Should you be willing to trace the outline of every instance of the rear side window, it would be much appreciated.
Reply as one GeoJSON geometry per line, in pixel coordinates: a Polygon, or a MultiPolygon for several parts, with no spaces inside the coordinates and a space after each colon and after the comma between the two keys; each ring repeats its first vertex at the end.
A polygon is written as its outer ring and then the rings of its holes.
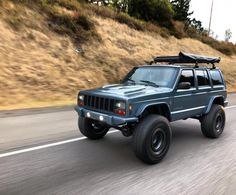
{"type": "Polygon", "coordinates": [[[206,70],[196,70],[196,73],[198,82],[198,86],[208,86],[210,85],[209,78],[208,74],[206,70]]]}
{"type": "Polygon", "coordinates": [[[179,83],[183,82],[187,82],[191,83],[191,87],[195,87],[194,80],[194,75],[192,70],[183,70],[181,76],[179,83]]]}
{"type": "Polygon", "coordinates": [[[218,70],[211,70],[210,73],[213,85],[223,85],[223,81],[220,73],[218,70]]]}

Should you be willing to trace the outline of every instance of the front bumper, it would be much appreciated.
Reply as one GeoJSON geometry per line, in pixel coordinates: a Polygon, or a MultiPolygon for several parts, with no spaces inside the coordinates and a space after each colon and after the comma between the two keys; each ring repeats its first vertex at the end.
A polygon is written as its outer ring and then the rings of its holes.
{"type": "Polygon", "coordinates": [[[132,122],[138,122],[138,118],[135,117],[125,118],[122,117],[109,115],[93,111],[82,108],[78,106],[76,106],[75,109],[79,116],[82,117],[87,117],[87,113],[89,113],[90,117],[89,118],[99,121],[103,122],[111,126],[116,126],[121,125],[132,122]],[[100,119],[102,118],[103,120],[100,119]]]}

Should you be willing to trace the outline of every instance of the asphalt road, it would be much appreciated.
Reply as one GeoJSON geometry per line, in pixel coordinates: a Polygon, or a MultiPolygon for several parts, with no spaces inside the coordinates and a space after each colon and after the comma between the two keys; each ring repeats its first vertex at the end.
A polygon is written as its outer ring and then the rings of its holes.
{"type": "MultiPolygon", "coordinates": [[[[169,152],[165,159],[159,164],[153,166],[149,166],[139,161],[134,155],[131,148],[132,138],[126,138],[122,136],[120,132],[112,132],[106,136],[103,140],[95,141],[90,141],[82,137],[77,128],[77,114],[70,108],[63,108],[40,110],[5,112],[0,112],[0,194],[84,194],[218,194],[236,194],[236,107],[230,107],[226,109],[227,119],[227,124],[224,133],[220,139],[214,140],[204,138],[201,134],[199,121],[194,120],[180,121],[171,124],[173,132],[173,141],[169,152]]],[[[230,106],[236,105],[236,95],[229,95],[230,106]]]]}

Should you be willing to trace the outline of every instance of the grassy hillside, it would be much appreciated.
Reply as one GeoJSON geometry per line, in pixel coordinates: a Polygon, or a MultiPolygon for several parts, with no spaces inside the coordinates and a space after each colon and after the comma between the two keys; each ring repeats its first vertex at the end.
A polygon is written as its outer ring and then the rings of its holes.
{"type": "Polygon", "coordinates": [[[109,83],[115,83],[120,79],[135,65],[143,64],[145,60],[150,60],[153,56],[160,55],[174,55],[181,51],[207,55],[219,56],[223,58],[220,67],[223,71],[227,80],[229,91],[236,91],[236,56],[226,56],[213,48],[197,40],[188,38],[178,39],[172,36],[165,36],[165,30],[151,24],[144,24],[134,20],[124,20],[125,16],[109,17],[99,14],[99,10],[86,7],[76,3],[72,0],[67,0],[69,4],[58,3],[52,6],[45,1],[29,1],[18,3],[19,1],[0,1],[0,89],[1,93],[0,98],[0,109],[11,109],[27,107],[34,107],[58,105],[62,105],[75,103],[78,90],[89,88],[94,88],[109,83]],[[83,49],[83,53],[78,53],[74,51],[79,47],[83,49]],[[144,26],[148,27],[145,29],[138,29],[144,26]]]}

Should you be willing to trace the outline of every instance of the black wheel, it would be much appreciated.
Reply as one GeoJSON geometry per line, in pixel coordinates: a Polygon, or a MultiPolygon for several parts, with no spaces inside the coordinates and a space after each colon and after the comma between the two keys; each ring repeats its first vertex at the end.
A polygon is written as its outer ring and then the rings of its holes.
{"type": "Polygon", "coordinates": [[[168,151],[170,144],[172,136],[171,129],[169,123],[169,122],[165,117],[158,115],[150,115],[145,118],[136,126],[133,137],[133,148],[136,155],[136,156],[144,162],[150,164],[155,164],[160,162],[165,156],[168,151]]]}
{"type": "Polygon", "coordinates": [[[79,117],[79,128],[81,133],[88,138],[94,140],[103,138],[105,136],[109,129],[107,126],[97,121],[92,120],[92,119],[81,117],[79,117]]]}
{"type": "Polygon", "coordinates": [[[213,105],[210,111],[207,115],[202,118],[201,123],[201,128],[203,135],[209,138],[218,138],[223,132],[225,125],[225,121],[226,119],[224,110],[222,106],[218,105],[213,105]]]}

